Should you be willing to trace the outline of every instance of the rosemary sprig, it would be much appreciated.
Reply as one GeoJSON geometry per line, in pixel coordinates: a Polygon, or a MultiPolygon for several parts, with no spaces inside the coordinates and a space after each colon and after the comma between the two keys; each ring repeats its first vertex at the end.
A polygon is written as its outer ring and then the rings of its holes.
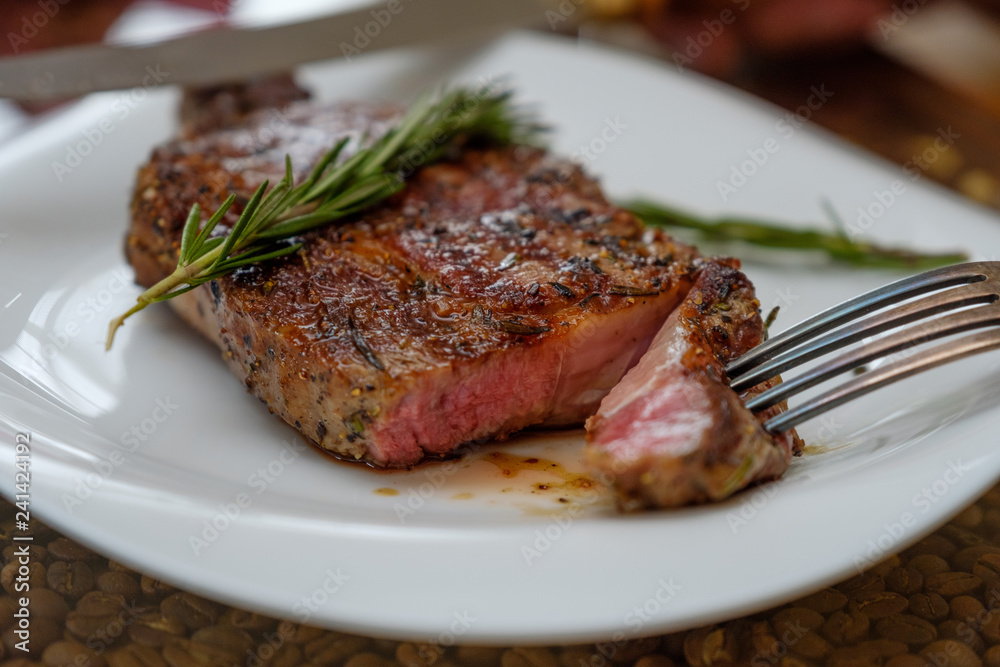
{"type": "Polygon", "coordinates": [[[392,129],[347,159],[337,163],[349,140],[344,138],[320,159],[306,179],[295,186],[291,162],[286,155],[285,177],[271,190],[267,181],[260,185],[244,208],[234,226],[222,234],[212,235],[237,197],[231,194],[202,227],[199,207],[194,204],[183,229],[176,270],[140,295],[133,307],[110,322],[105,349],[111,349],[115,334],[128,318],[153,303],[165,301],[240,268],[296,252],[302,244],[286,242],[307,231],[351,215],[383,201],[401,189],[405,178],[419,167],[434,162],[450,150],[472,139],[497,144],[532,141],[544,128],[512,106],[510,92],[458,88],[434,97],[425,97],[412,106],[392,129]]]}
{"type": "Polygon", "coordinates": [[[819,251],[837,261],[860,267],[874,268],[923,270],[968,260],[965,254],[956,252],[925,254],[901,248],[889,247],[851,239],[831,209],[827,207],[828,212],[837,224],[837,231],[831,232],[814,229],[795,229],[753,219],[738,217],[724,217],[708,220],[674,208],[644,200],[622,203],[623,208],[630,210],[647,225],[658,227],[691,228],[710,241],[739,241],[762,247],[819,251]]]}

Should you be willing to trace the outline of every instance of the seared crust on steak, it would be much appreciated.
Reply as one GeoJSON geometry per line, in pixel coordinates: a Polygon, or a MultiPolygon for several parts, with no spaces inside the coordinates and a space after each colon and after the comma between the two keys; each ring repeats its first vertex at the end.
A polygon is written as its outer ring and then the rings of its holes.
{"type": "MultiPolygon", "coordinates": [[[[690,287],[695,250],[658,231],[645,230],[632,215],[609,204],[596,183],[574,166],[528,146],[466,150],[449,161],[417,171],[400,194],[362,216],[306,234],[300,253],[240,271],[170,301],[184,317],[220,347],[229,366],[269,408],[321,446],[337,454],[381,466],[409,466],[428,455],[442,456],[471,440],[500,437],[532,425],[580,424],[646,349],[661,325],[690,287]]],[[[150,286],[175,267],[181,230],[192,203],[213,211],[231,190],[240,198],[222,225],[231,225],[250,193],[265,179],[282,176],[285,153],[290,154],[299,178],[341,137],[377,136],[399,113],[394,107],[351,104],[324,108],[292,103],[282,114],[285,123],[264,134],[267,112],[252,113],[242,124],[171,142],[157,149],[138,175],[126,252],[141,285],[150,286]]]]}
{"type": "Polygon", "coordinates": [[[596,415],[587,420],[588,442],[586,453],[588,463],[600,478],[610,480],[617,493],[620,507],[628,509],[669,507],[722,499],[752,483],[779,477],[787,468],[792,456],[802,450],[802,443],[793,430],[772,437],[760,424],[786,408],[784,402],[754,416],[743,404],[747,398],[781,381],[777,377],[739,397],[728,385],[724,365],[762,342],[765,333],[753,287],[735,260],[712,259],[701,264],[692,289],[661,330],[645,356],[607,396],[596,415]]]}

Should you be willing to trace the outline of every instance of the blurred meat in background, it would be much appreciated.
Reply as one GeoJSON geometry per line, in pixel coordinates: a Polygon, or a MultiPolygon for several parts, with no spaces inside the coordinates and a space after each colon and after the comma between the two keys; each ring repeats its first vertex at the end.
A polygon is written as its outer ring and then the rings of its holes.
{"type": "MultiPolygon", "coordinates": [[[[159,2],[137,2],[133,0],[50,0],[44,3],[37,0],[4,0],[0,21],[0,55],[16,54],[62,46],[101,41],[130,7],[146,15],[141,23],[174,32],[209,25],[229,10],[229,0],[163,0],[159,2]]],[[[137,37],[125,32],[124,37],[137,37]]]]}

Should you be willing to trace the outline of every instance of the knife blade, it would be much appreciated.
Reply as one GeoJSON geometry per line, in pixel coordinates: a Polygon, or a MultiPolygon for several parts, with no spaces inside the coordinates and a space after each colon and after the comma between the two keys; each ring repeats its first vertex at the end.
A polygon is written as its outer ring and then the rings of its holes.
{"type": "Polygon", "coordinates": [[[98,44],[60,48],[0,58],[0,96],[26,102],[68,98],[92,92],[155,85],[202,85],[241,80],[249,77],[284,72],[300,64],[337,57],[349,59],[373,51],[432,41],[458,34],[472,34],[512,27],[528,27],[543,22],[545,8],[539,0],[511,0],[481,2],[474,0],[390,0],[297,22],[270,26],[230,26],[209,29],[150,44],[98,44]]]}

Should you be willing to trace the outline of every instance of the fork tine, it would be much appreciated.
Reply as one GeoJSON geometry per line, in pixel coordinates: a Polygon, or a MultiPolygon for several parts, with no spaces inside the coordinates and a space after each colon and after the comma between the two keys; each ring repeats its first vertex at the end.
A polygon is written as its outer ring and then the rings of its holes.
{"type": "Polygon", "coordinates": [[[1000,348],[1000,329],[991,329],[942,344],[913,357],[895,362],[864,374],[844,384],[814,398],[765,422],[764,428],[773,433],[785,431],[811,418],[858,397],[899,380],[947,363],[980,353],[1000,348]]]}
{"type": "Polygon", "coordinates": [[[944,267],[903,279],[843,302],[799,323],[729,363],[726,368],[727,374],[732,378],[738,377],[750,369],[786,350],[807,338],[821,334],[863,315],[912,297],[955,286],[985,280],[986,276],[981,270],[984,263],[976,262],[944,267]]]}
{"type": "Polygon", "coordinates": [[[1000,306],[976,308],[951,314],[909,327],[832,359],[789,381],[783,382],[753,397],[746,402],[746,407],[755,412],[768,408],[824,381],[880,358],[945,337],[984,327],[1000,325],[1000,306]]]}
{"type": "Polygon", "coordinates": [[[996,302],[1000,297],[990,283],[981,283],[965,289],[953,289],[928,295],[920,299],[874,315],[827,333],[817,338],[803,341],[800,345],[776,356],[740,376],[731,379],[731,387],[738,392],[748,389],[765,380],[827,353],[847,346],[868,337],[938,314],[972,305],[996,302]]]}

